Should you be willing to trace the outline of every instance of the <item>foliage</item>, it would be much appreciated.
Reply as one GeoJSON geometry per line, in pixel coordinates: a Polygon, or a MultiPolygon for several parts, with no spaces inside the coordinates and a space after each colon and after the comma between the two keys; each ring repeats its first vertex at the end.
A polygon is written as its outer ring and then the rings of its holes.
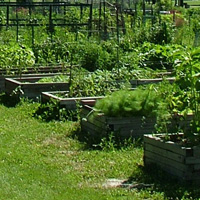
{"type": "Polygon", "coordinates": [[[143,44],[140,50],[141,53],[139,54],[140,58],[140,65],[149,67],[153,69],[172,69],[175,61],[176,61],[179,59],[181,59],[181,55],[175,52],[177,52],[184,51],[184,47],[180,45],[162,45],[150,43],[149,44],[148,42],[143,44]]]}
{"type": "Polygon", "coordinates": [[[53,43],[50,38],[47,38],[47,40],[43,42],[35,44],[33,49],[35,57],[36,57],[36,63],[44,64],[55,63],[59,63],[66,62],[69,55],[69,50],[66,46],[66,44],[63,44],[61,40],[55,40],[53,43]]]}
{"type": "Polygon", "coordinates": [[[33,116],[41,120],[47,121],[47,122],[55,120],[58,121],[67,121],[65,120],[72,121],[76,121],[79,115],[79,113],[78,109],[75,111],[71,110],[67,110],[67,109],[59,105],[59,102],[55,101],[56,100],[52,100],[49,102],[40,104],[33,114],[33,116]]]}
{"type": "MultiPolygon", "coordinates": [[[[69,92],[65,92],[64,94],[58,94],[56,95],[62,98],[80,97],[99,96],[104,96],[112,93],[112,92],[117,90],[131,88],[130,80],[139,78],[144,77],[155,76],[151,70],[144,69],[146,70],[131,70],[125,67],[118,69],[113,69],[112,71],[102,70],[96,70],[95,72],[91,73],[83,69],[79,68],[78,71],[73,71],[72,73],[73,75],[70,84],[70,88],[69,92]]],[[[45,105],[41,104],[38,108],[37,114],[41,119],[50,120],[52,119],[57,120],[63,120],[64,118],[71,117],[71,113],[63,108],[59,108],[59,105],[53,101],[45,105]]],[[[69,82],[69,75],[61,75],[59,76],[43,78],[38,82],[69,82]]],[[[79,113],[73,112],[73,115],[76,119],[78,114],[79,113]]]]}
{"type": "Polygon", "coordinates": [[[69,82],[70,78],[69,76],[65,74],[61,74],[61,75],[54,76],[52,77],[48,77],[42,78],[37,82],[40,83],[47,83],[51,82],[55,83],[60,82],[69,82]]]}
{"type": "Polygon", "coordinates": [[[136,79],[147,77],[153,77],[155,76],[153,72],[151,70],[147,69],[132,69],[132,70],[127,67],[123,67],[119,68],[114,68],[110,71],[106,70],[96,70],[96,71],[92,73],[84,72],[79,71],[79,73],[73,75],[72,77],[70,89],[70,93],[69,95],[73,97],[78,96],[103,96],[117,90],[125,88],[131,88],[130,81],[136,79]]]}
{"type": "Polygon", "coordinates": [[[143,69],[139,68],[133,69],[129,66],[124,66],[117,68],[113,68],[111,71],[107,70],[99,70],[99,69],[94,72],[88,72],[88,71],[84,69],[79,67],[75,68],[73,68],[71,75],[71,77],[65,74],[52,77],[48,77],[40,79],[38,82],[70,82],[70,90],[68,94],[64,94],[70,97],[99,96],[108,94],[114,91],[115,90],[126,88],[131,88],[131,81],[134,80],[145,78],[154,78],[159,76],[158,71],[154,71],[148,68],[143,69]]]}
{"type": "Polygon", "coordinates": [[[200,111],[199,104],[199,97],[200,99],[199,93],[200,89],[199,78],[199,73],[200,67],[199,63],[200,53],[200,48],[196,48],[192,49],[188,49],[182,56],[185,58],[181,62],[177,64],[176,69],[176,84],[180,87],[178,95],[179,102],[183,102],[181,104],[181,109],[179,106],[179,111],[184,111],[185,115],[189,114],[191,111],[194,116],[193,122],[192,125],[192,130],[191,128],[192,133],[199,133],[200,129],[199,118],[200,120],[199,109],[200,111]]]}
{"type": "Polygon", "coordinates": [[[109,96],[105,97],[104,99],[98,100],[94,108],[98,110],[96,111],[102,112],[107,116],[116,117],[120,117],[141,116],[146,116],[144,117],[153,116],[157,116],[159,112],[167,110],[167,104],[165,103],[165,99],[162,99],[162,98],[157,92],[153,86],[154,85],[152,85],[147,88],[143,89],[144,88],[138,88],[133,91],[122,90],[114,92],[109,96]]]}
{"type": "Polygon", "coordinates": [[[172,40],[173,33],[172,30],[173,32],[172,26],[172,22],[170,23],[168,23],[164,21],[160,22],[158,22],[153,24],[151,28],[149,38],[149,42],[151,42],[157,44],[169,44],[172,40]]]}
{"type": "Polygon", "coordinates": [[[172,9],[172,1],[168,0],[159,0],[157,1],[156,2],[156,6],[157,6],[159,10],[168,10],[172,9]]]}
{"type": "Polygon", "coordinates": [[[14,43],[15,44],[6,45],[2,45],[0,51],[0,66],[8,71],[13,68],[16,67],[19,69],[19,73],[21,74],[22,69],[27,69],[25,68],[33,66],[35,62],[35,58],[33,53],[32,50],[24,45],[22,45],[14,43]]]}
{"type": "MultiPolygon", "coordinates": [[[[113,54],[113,50],[110,54],[106,49],[106,48],[103,49],[102,45],[101,47],[101,44],[94,43],[90,41],[85,41],[82,45],[82,49],[80,46],[80,50],[79,54],[81,58],[80,62],[82,67],[90,71],[94,71],[97,69],[112,69],[116,64],[116,54],[113,54]]],[[[105,47],[105,43],[104,42],[104,47],[105,47]]]]}

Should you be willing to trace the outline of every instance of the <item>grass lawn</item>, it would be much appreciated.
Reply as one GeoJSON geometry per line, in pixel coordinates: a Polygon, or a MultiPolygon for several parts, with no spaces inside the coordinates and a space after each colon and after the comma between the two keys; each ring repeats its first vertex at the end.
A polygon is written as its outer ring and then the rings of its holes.
{"type": "Polygon", "coordinates": [[[0,199],[5,200],[15,199],[20,200],[89,200],[146,199],[175,199],[176,196],[180,199],[194,199],[200,197],[199,187],[191,185],[189,186],[172,179],[157,169],[144,169],[143,164],[143,151],[141,146],[130,145],[123,149],[99,150],[89,149],[85,143],[81,142],[74,136],[79,128],[78,122],[42,122],[33,117],[32,114],[37,107],[39,103],[22,102],[14,107],[6,106],[1,100],[0,105],[0,195],[0,199]],[[111,178],[122,179],[129,179],[130,187],[118,188],[105,187],[106,181],[111,178]]]}

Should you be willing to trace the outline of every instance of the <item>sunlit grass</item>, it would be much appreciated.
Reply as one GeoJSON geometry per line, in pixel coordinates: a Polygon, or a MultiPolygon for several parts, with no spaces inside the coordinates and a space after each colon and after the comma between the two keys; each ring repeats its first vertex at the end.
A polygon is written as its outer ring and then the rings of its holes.
{"type": "MultiPolygon", "coordinates": [[[[143,163],[143,151],[142,147],[133,145],[126,148],[108,150],[101,150],[87,149],[85,144],[76,139],[75,134],[79,128],[79,122],[43,122],[36,119],[32,116],[33,111],[37,108],[38,103],[33,103],[23,102],[14,107],[7,107],[2,104],[0,106],[0,180],[0,199],[11,199],[28,200],[32,199],[45,200],[53,200],[61,199],[74,200],[78,199],[83,200],[89,200],[144,199],[167,199],[174,194],[180,197],[187,197],[193,195],[183,187],[175,182],[169,182],[168,176],[165,176],[157,170],[149,171],[144,170],[143,163]],[[134,189],[122,188],[114,188],[104,187],[104,183],[108,180],[113,178],[118,179],[128,179],[130,183],[145,183],[153,185],[149,188],[134,189]],[[174,191],[170,192],[173,187],[174,191]]],[[[195,192],[196,197],[199,192],[195,192]]]]}

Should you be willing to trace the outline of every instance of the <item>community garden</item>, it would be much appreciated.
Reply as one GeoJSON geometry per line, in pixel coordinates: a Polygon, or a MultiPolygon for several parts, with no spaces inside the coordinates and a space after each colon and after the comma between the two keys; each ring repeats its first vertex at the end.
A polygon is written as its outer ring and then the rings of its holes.
{"type": "Polygon", "coordinates": [[[0,119],[0,178],[0,199],[68,199],[92,200],[99,199],[115,200],[123,199],[200,199],[199,184],[200,176],[200,110],[199,105],[200,93],[200,24],[199,20],[200,12],[197,1],[129,1],[55,1],[51,2],[41,1],[5,1],[0,2],[0,119]]]}

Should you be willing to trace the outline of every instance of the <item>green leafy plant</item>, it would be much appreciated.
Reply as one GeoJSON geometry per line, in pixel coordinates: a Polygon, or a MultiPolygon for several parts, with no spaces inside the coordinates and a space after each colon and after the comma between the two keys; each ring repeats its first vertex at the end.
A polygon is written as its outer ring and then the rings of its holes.
{"type": "Polygon", "coordinates": [[[107,116],[116,117],[120,117],[141,116],[146,116],[144,117],[153,116],[157,116],[162,109],[163,111],[167,108],[167,104],[165,103],[165,99],[164,99],[158,94],[153,85],[151,85],[147,87],[149,88],[137,88],[136,90],[132,91],[122,90],[114,92],[109,96],[105,97],[104,99],[98,100],[94,108],[98,110],[96,111],[102,112],[107,116]]]}
{"type": "Polygon", "coordinates": [[[179,101],[183,102],[185,115],[192,113],[194,117],[193,116],[193,120],[191,128],[191,134],[198,133],[200,132],[200,110],[199,105],[200,93],[200,82],[199,73],[200,67],[199,63],[200,53],[200,48],[196,48],[191,50],[186,51],[184,55],[183,54],[184,59],[176,66],[176,83],[179,87],[180,88],[179,92],[180,96],[179,97],[179,101]]]}
{"type": "Polygon", "coordinates": [[[139,54],[141,62],[140,65],[143,66],[148,66],[149,68],[156,69],[172,69],[175,61],[182,58],[180,52],[183,51],[184,51],[184,47],[180,45],[162,45],[145,42],[141,48],[141,53],[139,54]]]}
{"type": "Polygon", "coordinates": [[[52,100],[50,102],[44,103],[39,105],[37,109],[33,112],[33,116],[43,121],[48,121],[46,122],[53,121],[64,121],[68,120],[71,121],[75,121],[78,119],[79,115],[79,111],[78,109],[74,111],[75,110],[69,110],[64,107],[60,106],[58,101],[52,100]]]}
{"type": "Polygon", "coordinates": [[[9,70],[16,67],[18,68],[18,72],[20,76],[22,72],[22,70],[26,70],[27,67],[31,67],[34,66],[35,62],[35,57],[31,49],[23,45],[15,43],[13,45],[13,43],[9,45],[2,45],[0,51],[0,63],[1,67],[5,68],[8,72],[9,74],[9,70]]]}

